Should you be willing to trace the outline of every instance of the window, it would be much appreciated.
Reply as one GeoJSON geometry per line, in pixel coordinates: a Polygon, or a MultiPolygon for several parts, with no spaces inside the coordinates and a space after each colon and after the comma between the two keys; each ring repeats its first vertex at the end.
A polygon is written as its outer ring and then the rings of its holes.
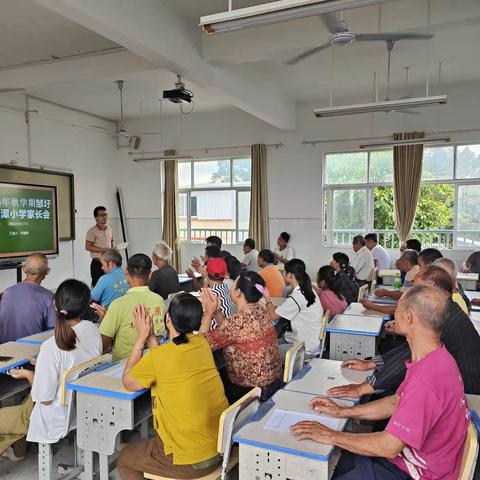
{"type": "Polygon", "coordinates": [[[226,159],[205,160],[182,162],[178,164],[179,198],[179,218],[180,240],[195,243],[204,241],[208,236],[215,235],[220,237],[225,244],[242,243],[248,236],[250,206],[251,162],[250,158],[226,159]]]}
{"type": "MultiPolygon", "coordinates": [[[[422,181],[412,235],[420,240],[423,246],[430,246],[443,249],[462,248],[478,248],[480,244],[480,145],[449,145],[423,148],[422,181]]],[[[393,176],[393,149],[381,151],[333,153],[325,155],[325,241],[327,245],[350,245],[354,236],[371,231],[377,232],[381,244],[388,248],[399,248],[399,241],[395,227],[393,176]]]]}

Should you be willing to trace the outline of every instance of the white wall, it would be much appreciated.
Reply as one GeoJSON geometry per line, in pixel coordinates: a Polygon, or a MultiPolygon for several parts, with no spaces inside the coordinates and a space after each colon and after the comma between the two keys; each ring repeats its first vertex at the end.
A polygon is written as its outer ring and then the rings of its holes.
{"type": "MultiPolygon", "coordinates": [[[[478,85],[471,83],[448,88],[448,105],[421,110],[422,114],[417,116],[396,113],[317,119],[312,114],[313,107],[320,104],[299,105],[297,109],[297,127],[295,132],[280,131],[238,110],[191,114],[183,117],[183,126],[178,115],[164,116],[162,122],[157,118],[145,119],[144,131],[161,131],[163,135],[145,135],[144,140],[144,151],[157,151],[166,148],[183,149],[284,142],[284,148],[268,150],[268,173],[270,234],[272,246],[281,231],[286,230],[293,236],[291,242],[298,256],[306,261],[311,272],[317,267],[329,262],[333,252],[339,250],[322,247],[322,152],[357,148],[360,142],[355,138],[389,136],[395,131],[424,130],[428,132],[480,129],[478,85]],[[302,140],[329,140],[329,142],[318,146],[302,145],[302,140]]],[[[182,245],[182,263],[185,268],[190,258],[203,252],[203,245],[182,245]]],[[[452,142],[480,141],[480,132],[451,133],[452,142]]],[[[135,178],[142,182],[148,180],[151,166],[137,165],[138,174],[135,178]]],[[[470,252],[464,251],[444,252],[460,264],[470,252]]],[[[235,246],[228,249],[241,255],[240,249],[235,246]]],[[[132,122],[130,127],[138,130],[138,122],[132,122]]],[[[208,156],[214,156],[215,152],[208,152],[208,156]]],[[[124,154],[121,161],[128,161],[124,154]]],[[[159,185],[153,188],[159,190],[159,185]]],[[[146,192],[142,195],[147,198],[146,192]]]]}
{"type": "MultiPolygon", "coordinates": [[[[75,208],[76,241],[60,241],[60,255],[50,261],[52,271],[43,284],[48,288],[56,287],[64,278],[76,277],[89,282],[89,255],[84,249],[85,233],[88,228],[93,225],[92,210],[98,204],[104,204],[111,214],[110,222],[118,238],[119,224],[115,196],[116,180],[112,174],[116,159],[115,141],[112,137],[87,127],[92,124],[114,129],[115,125],[97,118],[36,100],[30,100],[29,109],[39,111],[31,114],[30,127],[30,155],[31,163],[44,165],[45,169],[67,171],[75,174],[75,208]]],[[[27,129],[23,114],[16,114],[6,109],[0,109],[0,162],[5,164],[15,160],[19,166],[29,166],[27,129]]],[[[17,108],[25,108],[25,97],[20,95],[2,95],[2,104],[17,108]]],[[[16,274],[14,270],[0,271],[0,291],[15,282],[16,274]]]]}

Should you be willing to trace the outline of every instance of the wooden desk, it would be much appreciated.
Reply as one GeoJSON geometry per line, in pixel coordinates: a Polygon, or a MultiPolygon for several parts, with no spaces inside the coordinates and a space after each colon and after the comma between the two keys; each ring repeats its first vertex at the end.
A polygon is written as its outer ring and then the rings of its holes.
{"type": "Polygon", "coordinates": [[[379,317],[364,317],[352,315],[336,315],[333,320],[327,325],[326,332],[330,332],[330,360],[344,360],[352,358],[362,358],[375,355],[376,349],[376,344],[381,332],[383,324],[383,318],[379,317]]]}
{"type": "Polygon", "coordinates": [[[9,362],[0,362],[0,373],[4,374],[13,368],[26,364],[30,361],[30,357],[34,357],[38,355],[40,348],[40,344],[25,344],[14,342],[8,342],[0,345],[0,356],[14,357],[9,362]]]}
{"type": "Polygon", "coordinates": [[[123,430],[132,430],[142,423],[141,438],[146,438],[148,431],[148,420],[151,416],[151,401],[150,390],[143,389],[137,392],[129,392],[123,386],[121,375],[127,359],[120,362],[115,362],[102,369],[68,384],[67,389],[76,390],[77,428],[77,445],[84,452],[85,462],[85,480],[93,480],[93,454],[98,452],[99,458],[100,480],[109,480],[109,457],[114,458],[116,440],[119,433],[123,430]]]}
{"type": "MultiPolygon", "coordinates": [[[[264,479],[269,478],[279,480],[296,479],[305,479],[328,480],[331,476],[339,457],[339,450],[331,445],[324,445],[308,440],[302,441],[298,440],[289,432],[280,432],[264,428],[269,419],[277,408],[300,413],[315,414],[309,407],[309,401],[316,396],[282,389],[278,391],[271,399],[264,403],[247,424],[234,436],[234,441],[239,442],[239,476],[240,480],[264,479]]],[[[338,430],[343,430],[349,419],[339,419],[338,430]]],[[[338,400],[338,404],[353,405],[353,402],[338,400]]]]}
{"type": "Polygon", "coordinates": [[[457,281],[463,286],[464,290],[475,290],[476,288],[477,282],[479,278],[479,274],[477,273],[463,273],[459,272],[457,275],[457,281]]]}
{"type": "Polygon", "coordinates": [[[40,345],[47,340],[53,336],[54,336],[54,329],[51,329],[46,331],[42,332],[19,339],[16,341],[17,343],[28,344],[40,345]]]}
{"type": "MultiPolygon", "coordinates": [[[[359,384],[365,382],[366,379],[374,370],[362,371],[357,371],[347,368],[340,368],[342,361],[315,358],[299,372],[293,378],[284,388],[286,390],[318,395],[328,395],[328,390],[333,387],[354,383],[359,384]]],[[[353,401],[358,402],[358,399],[348,399],[353,401]]]]}

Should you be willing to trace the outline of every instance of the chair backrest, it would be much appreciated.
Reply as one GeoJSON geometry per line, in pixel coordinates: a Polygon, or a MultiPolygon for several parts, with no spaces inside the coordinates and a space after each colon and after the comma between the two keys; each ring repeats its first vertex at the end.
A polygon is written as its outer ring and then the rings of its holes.
{"type": "Polygon", "coordinates": [[[236,402],[223,411],[219,421],[219,430],[217,446],[218,452],[223,455],[221,479],[224,480],[226,477],[234,435],[246,424],[259,408],[261,399],[261,388],[255,387],[236,402]]]}
{"type": "Polygon", "coordinates": [[[320,345],[320,351],[319,358],[322,358],[323,353],[325,344],[326,332],[326,327],[330,319],[331,315],[329,310],[327,310],[324,314],[321,322],[319,335],[320,345]]]}
{"type": "Polygon", "coordinates": [[[376,266],[373,270],[372,274],[372,278],[370,291],[373,292],[376,288],[378,280],[378,271],[379,271],[377,267],[376,266]]]}
{"type": "Polygon", "coordinates": [[[359,288],[358,294],[358,298],[357,301],[360,302],[365,296],[368,290],[368,284],[366,284],[362,286],[359,288]]]}
{"type": "Polygon", "coordinates": [[[478,440],[477,432],[472,422],[470,422],[467,433],[467,436],[465,441],[461,468],[459,476],[459,480],[472,480],[474,474],[477,461],[479,447],[478,440]]]}
{"type": "Polygon", "coordinates": [[[303,368],[305,359],[305,347],[304,342],[295,342],[291,348],[286,352],[284,374],[283,382],[287,383],[303,368]]]}
{"type": "Polygon", "coordinates": [[[63,373],[61,379],[61,396],[60,403],[67,408],[68,427],[65,435],[73,428],[75,427],[74,423],[75,401],[74,390],[67,390],[67,385],[73,381],[90,373],[99,369],[105,365],[110,363],[112,358],[111,354],[106,354],[96,357],[86,362],[79,364],[64,372],[63,373]]]}

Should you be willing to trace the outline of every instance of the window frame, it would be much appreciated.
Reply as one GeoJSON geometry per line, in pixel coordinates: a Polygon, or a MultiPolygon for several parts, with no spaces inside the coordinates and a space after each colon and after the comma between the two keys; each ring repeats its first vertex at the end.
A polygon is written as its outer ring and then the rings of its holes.
{"type": "MultiPolygon", "coordinates": [[[[324,246],[330,248],[340,248],[351,245],[333,243],[333,226],[331,222],[333,209],[333,192],[338,190],[367,189],[366,214],[366,220],[365,231],[375,231],[374,226],[374,191],[376,187],[389,187],[393,186],[393,182],[383,182],[375,183],[370,181],[370,156],[375,150],[366,151],[358,148],[354,149],[327,151],[322,153],[322,183],[324,192],[322,206],[324,226],[323,225],[324,237],[324,246]],[[327,155],[346,153],[367,153],[367,183],[340,184],[325,184],[327,155]]],[[[453,169],[451,178],[436,180],[421,180],[421,186],[431,184],[448,184],[453,185],[454,189],[453,223],[452,236],[453,234],[452,250],[471,250],[473,246],[457,245],[458,195],[460,186],[476,185],[480,185],[480,176],[466,179],[461,178],[457,178],[457,164],[458,148],[470,145],[480,145],[480,139],[479,141],[448,143],[437,145],[440,147],[453,147],[453,169]]],[[[386,148],[384,150],[390,150],[386,148]]]]}
{"type": "MultiPolygon", "coordinates": [[[[226,245],[236,245],[243,244],[243,240],[239,242],[239,214],[238,201],[240,192],[251,192],[251,181],[249,186],[233,186],[233,165],[235,160],[242,160],[249,159],[251,161],[251,156],[235,156],[231,157],[200,158],[181,160],[177,163],[191,163],[190,180],[191,187],[187,188],[178,187],[178,194],[186,194],[187,228],[187,237],[184,241],[179,234],[180,242],[190,244],[197,244],[198,242],[192,241],[191,208],[191,196],[192,192],[204,192],[235,191],[235,226],[234,233],[235,243],[223,243],[226,245]],[[220,187],[195,187],[194,178],[194,164],[197,162],[215,162],[229,160],[230,176],[230,180],[229,185],[225,185],[220,187]]],[[[205,230],[227,230],[225,229],[210,229],[206,228],[205,230]]]]}

